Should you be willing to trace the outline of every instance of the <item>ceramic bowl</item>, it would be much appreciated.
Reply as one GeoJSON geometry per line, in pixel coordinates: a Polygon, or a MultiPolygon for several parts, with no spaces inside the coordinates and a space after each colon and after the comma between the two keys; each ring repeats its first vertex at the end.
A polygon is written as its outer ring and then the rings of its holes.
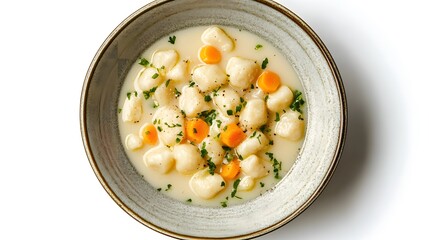
{"type": "Polygon", "coordinates": [[[323,190],[335,170],[343,147],[346,130],[346,98],[338,69],[324,44],[311,28],[302,20],[288,9],[272,1],[264,0],[253,1],[233,0],[170,0],[152,2],[135,12],[122,22],[108,37],[97,52],[88,70],[82,91],[80,117],[83,142],[91,165],[101,184],[116,203],[131,216],[149,228],[170,236],[183,239],[200,238],[242,239],[256,237],[276,229],[292,220],[309,206],[323,190]],[[308,110],[306,136],[297,160],[286,176],[272,189],[256,199],[237,205],[225,208],[206,208],[183,203],[159,193],[138,174],[129,161],[119,138],[117,111],[119,92],[129,69],[143,51],[158,39],[178,30],[197,25],[225,25],[247,30],[265,39],[274,45],[289,61],[298,75],[303,87],[308,110]]]}

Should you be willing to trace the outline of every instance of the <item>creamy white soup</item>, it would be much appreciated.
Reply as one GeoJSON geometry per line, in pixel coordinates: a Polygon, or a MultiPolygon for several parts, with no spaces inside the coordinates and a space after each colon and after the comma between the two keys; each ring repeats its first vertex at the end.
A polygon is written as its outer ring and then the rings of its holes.
{"type": "Polygon", "coordinates": [[[222,26],[206,26],[186,29],[175,32],[159,40],[146,50],[129,71],[121,91],[118,106],[118,115],[120,135],[123,145],[132,164],[148,183],[160,192],[185,203],[214,207],[226,207],[255,198],[274,187],[288,172],[296,158],[303,141],[305,130],[305,106],[300,83],[293,69],[282,54],[266,41],[251,33],[238,29],[222,26]]]}

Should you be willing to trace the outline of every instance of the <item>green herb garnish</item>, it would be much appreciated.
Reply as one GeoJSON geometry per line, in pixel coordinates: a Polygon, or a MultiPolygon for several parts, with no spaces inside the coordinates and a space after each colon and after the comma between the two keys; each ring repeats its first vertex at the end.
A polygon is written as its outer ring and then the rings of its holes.
{"type": "Polygon", "coordinates": [[[212,99],[210,95],[206,95],[204,98],[205,102],[210,102],[212,99]]]}
{"type": "Polygon", "coordinates": [[[233,189],[231,193],[231,197],[236,197],[237,189],[239,184],[241,180],[242,179],[236,179],[233,184],[233,189]]]}
{"type": "Polygon", "coordinates": [[[227,110],[227,113],[229,116],[233,115],[233,111],[231,110],[227,110]]]}
{"type": "Polygon", "coordinates": [[[262,69],[265,69],[266,68],[268,63],[269,63],[268,58],[265,58],[262,63],[261,66],[262,69]]]}
{"type": "Polygon", "coordinates": [[[276,122],[280,121],[280,116],[278,112],[276,112],[276,116],[274,121],[276,122]]]}
{"type": "Polygon", "coordinates": [[[176,38],[176,36],[172,35],[174,36],[169,36],[169,38],[168,42],[172,44],[175,44],[176,38]]]}
{"type": "Polygon", "coordinates": [[[140,61],[138,63],[141,65],[145,66],[145,67],[149,65],[150,64],[148,60],[145,58],[140,58],[140,61]]]}
{"type": "Polygon", "coordinates": [[[212,175],[214,175],[215,169],[216,171],[216,166],[211,160],[210,158],[208,161],[209,173],[212,175]]]}
{"type": "Polygon", "coordinates": [[[157,73],[156,73],[152,75],[152,79],[154,79],[158,78],[159,74],[157,73]]]}
{"type": "Polygon", "coordinates": [[[255,46],[255,50],[258,50],[262,48],[264,46],[260,44],[258,44],[255,46]]]}
{"type": "Polygon", "coordinates": [[[294,97],[292,102],[290,106],[290,109],[297,112],[302,113],[301,107],[305,102],[302,97],[302,92],[298,91],[300,90],[295,90],[293,93],[294,97]]]}
{"type": "Polygon", "coordinates": [[[157,87],[155,87],[151,88],[151,89],[147,91],[143,91],[143,95],[146,100],[149,99],[152,94],[156,91],[157,87]]]}
{"type": "Polygon", "coordinates": [[[213,121],[216,117],[217,113],[216,114],[216,110],[212,109],[213,110],[209,110],[201,112],[198,115],[198,117],[201,118],[211,126],[213,121]]]}

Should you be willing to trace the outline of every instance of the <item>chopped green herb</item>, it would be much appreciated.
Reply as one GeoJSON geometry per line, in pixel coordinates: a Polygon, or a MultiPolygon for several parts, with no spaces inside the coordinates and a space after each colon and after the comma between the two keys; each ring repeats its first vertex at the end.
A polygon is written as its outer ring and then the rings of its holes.
{"type": "Polygon", "coordinates": [[[176,143],[180,143],[181,141],[181,139],[180,138],[176,138],[175,142],[176,140],[176,143]]]}
{"type": "Polygon", "coordinates": [[[166,86],[167,88],[169,84],[171,80],[172,79],[168,79],[165,84],[166,86]]]}
{"type": "Polygon", "coordinates": [[[227,110],[227,113],[229,116],[233,115],[233,111],[231,110],[227,110]]]}
{"type": "Polygon", "coordinates": [[[203,159],[206,155],[207,157],[208,151],[206,149],[206,142],[203,142],[202,145],[201,152],[201,156],[203,159]]]}
{"type": "Polygon", "coordinates": [[[268,58],[265,58],[262,63],[261,66],[262,69],[265,69],[266,68],[268,63],[269,63],[268,58]]]}
{"type": "Polygon", "coordinates": [[[168,184],[166,189],[164,190],[166,191],[170,190],[172,186],[171,184],[168,184]]]}
{"type": "Polygon", "coordinates": [[[156,91],[157,87],[155,87],[151,88],[151,89],[147,91],[143,91],[143,95],[146,100],[149,99],[152,94],[156,91]]]}
{"type": "Polygon", "coordinates": [[[204,98],[205,102],[210,102],[212,99],[210,95],[206,95],[204,98]]]}
{"type": "Polygon", "coordinates": [[[152,79],[154,79],[158,78],[159,74],[157,73],[156,73],[152,75],[152,79]]]}
{"type": "Polygon", "coordinates": [[[251,138],[255,137],[257,132],[255,130],[252,135],[249,137],[251,138]]]}
{"type": "Polygon", "coordinates": [[[250,88],[253,89],[255,88],[253,84],[252,83],[250,88]]]}
{"type": "Polygon", "coordinates": [[[260,144],[261,144],[261,140],[260,139],[261,135],[260,133],[257,137],[257,139],[259,143],[260,144]]]}
{"type": "Polygon", "coordinates": [[[155,101],[154,100],[152,107],[155,108],[159,107],[159,103],[155,101]]]}
{"type": "Polygon", "coordinates": [[[131,92],[127,92],[127,96],[128,100],[130,100],[131,94],[131,92]]]}
{"type": "Polygon", "coordinates": [[[183,132],[181,131],[176,135],[179,136],[183,136],[183,132]]]}
{"type": "Polygon", "coordinates": [[[175,88],[174,91],[175,97],[178,98],[181,94],[181,92],[176,89],[178,88],[175,88]]]}
{"type": "Polygon", "coordinates": [[[212,175],[214,175],[216,169],[216,165],[211,161],[211,159],[208,160],[209,173],[212,175]]]}
{"type": "Polygon", "coordinates": [[[261,189],[262,188],[266,185],[262,182],[260,182],[261,189]]]}
{"type": "Polygon", "coordinates": [[[121,113],[122,112],[122,108],[119,108],[118,111],[118,113],[121,113]]]}
{"type": "Polygon", "coordinates": [[[280,117],[278,112],[276,112],[276,117],[274,121],[276,122],[280,121],[280,117]]]}
{"type": "Polygon", "coordinates": [[[272,163],[273,168],[274,176],[276,179],[280,179],[280,172],[282,168],[282,162],[280,162],[275,158],[274,157],[273,153],[267,152],[264,154],[266,155],[270,158],[270,162],[272,163]]]}
{"type": "Polygon", "coordinates": [[[169,38],[168,42],[172,44],[175,44],[176,38],[176,36],[172,35],[174,36],[169,36],[169,38]]]}
{"type": "Polygon", "coordinates": [[[238,154],[238,156],[239,160],[243,160],[243,159],[242,155],[238,154]]]}
{"type": "Polygon", "coordinates": [[[145,66],[145,67],[149,65],[149,61],[145,58],[140,58],[139,64],[145,66]]]}
{"type": "Polygon", "coordinates": [[[274,145],[274,141],[272,140],[270,140],[269,143],[269,145],[274,145]]]}
{"type": "Polygon", "coordinates": [[[260,44],[258,44],[255,46],[255,50],[258,50],[262,48],[264,46],[260,44]]]}
{"type": "Polygon", "coordinates": [[[187,199],[186,202],[191,203],[192,201],[192,199],[187,199]]]}
{"type": "Polygon", "coordinates": [[[220,128],[221,127],[221,123],[222,123],[220,120],[216,120],[217,124],[217,127],[220,128]]]}
{"type": "Polygon", "coordinates": [[[164,125],[165,125],[169,128],[181,127],[182,125],[178,123],[176,124],[171,124],[171,125],[165,122],[164,125]]]}
{"type": "Polygon", "coordinates": [[[163,130],[161,126],[158,126],[157,128],[160,133],[162,130],[163,130]]]}
{"type": "Polygon", "coordinates": [[[218,96],[218,91],[219,91],[221,87],[219,87],[213,91],[213,96],[218,96]]]}
{"type": "Polygon", "coordinates": [[[221,183],[221,187],[227,186],[226,185],[226,184],[223,180],[221,183]]]}
{"type": "Polygon", "coordinates": [[[303,120],[305,119],[301,116],[303,115],[299,115],[298,118],[299,120],[303,120]]]}
{"type": "Polygon", "coordinates": [[[161,191],[162,189],[163,188],[158,188],[157,191],[161,191]]]}
{"type": "Polygon", "coordinates": [[[223,201],[219,203],[221,204],[221,206],[225,208],[226,206],[227,208],[227,201],[223,201]]]}
{"type": "Polygon", "coordinates": [[[189,87],[193,87],[195,84],[195,82],[194,81],[190,81],[189,87]]]}
{"type": "Polygon", "coordinates": [[[236,197],[237,189],[239,184],[241,180],[242,179],[236,179],[233,184],[233,189],[231,193],[231,197],[236,197]]]}
{"type": "Polygon", "coordinates": [[[290,106],[290,109],[297,112],[302,113],[301,107],[305,102],[302,97],[302,92],[298,91],[300,90],[295,90],[293,93],[294,97],[292,102],[290,106]]]}
{"type": "Polygon", "coordinates": [[[267,99],[268,101],[269,96],[270,95],[266,95],[264,99],[266,103],[267,99]]]}
{"type": "Polygon", "coordinates": [[[240,112],[242,108],[242,105],[241,104],[235,107],[237,108],[235,109],[237,114],[239,112],[240,112]]]}
{"type": "Polygon", "coordinates": [[[210,110],[204,111],[198,114],[198,117],[201,118],[211,126],[213,122],[213,121],[216,117],[217,114],[215,109],[210,110]]]}

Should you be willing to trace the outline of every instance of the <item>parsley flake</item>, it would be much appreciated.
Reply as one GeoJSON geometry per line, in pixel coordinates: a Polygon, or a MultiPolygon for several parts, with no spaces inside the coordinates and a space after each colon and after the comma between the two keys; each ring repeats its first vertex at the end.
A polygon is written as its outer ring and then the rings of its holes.
{"type": "Polygon", "coordinates": [[[138,63],[141,65],[146,67],[147,66],[150,64],[148,60],[145,58],[140,58],[138,63]]]}
{"type": "Polygon", "coordinates": [[[260,44],[258,44],[255,46],[255,50],[258,50],[262,48],[264,46],[260,44]]]}
{"type": "Polygon", "coordinates": [[[265,69],[266,68],[268,63],[269,63],[268,58],[265,58],[262,63],[261,66],[262,69],[265,69]]]}
{"type": "Polygon", "coordinates": [[[154,79],[158,78],[159,74],[157,73],[156,73],[152,75],[152,79],[154,79]]]}
{"type": "Polygon", "coordinates": [[[294,97],[292,102],[290,106],[290,109],[297,112],[302,113],[301,107],[305,102],[302,97],[302,92],[298,91],[300,90],[295,90],[293,93],[294,97]]]}
{"type": "Polygon", "coordinates": [[[168,42],[172,44],[175,44],[176,38],[176,36],[172,35],[174,36],[169,36],[169,38],[168,42]]]}

